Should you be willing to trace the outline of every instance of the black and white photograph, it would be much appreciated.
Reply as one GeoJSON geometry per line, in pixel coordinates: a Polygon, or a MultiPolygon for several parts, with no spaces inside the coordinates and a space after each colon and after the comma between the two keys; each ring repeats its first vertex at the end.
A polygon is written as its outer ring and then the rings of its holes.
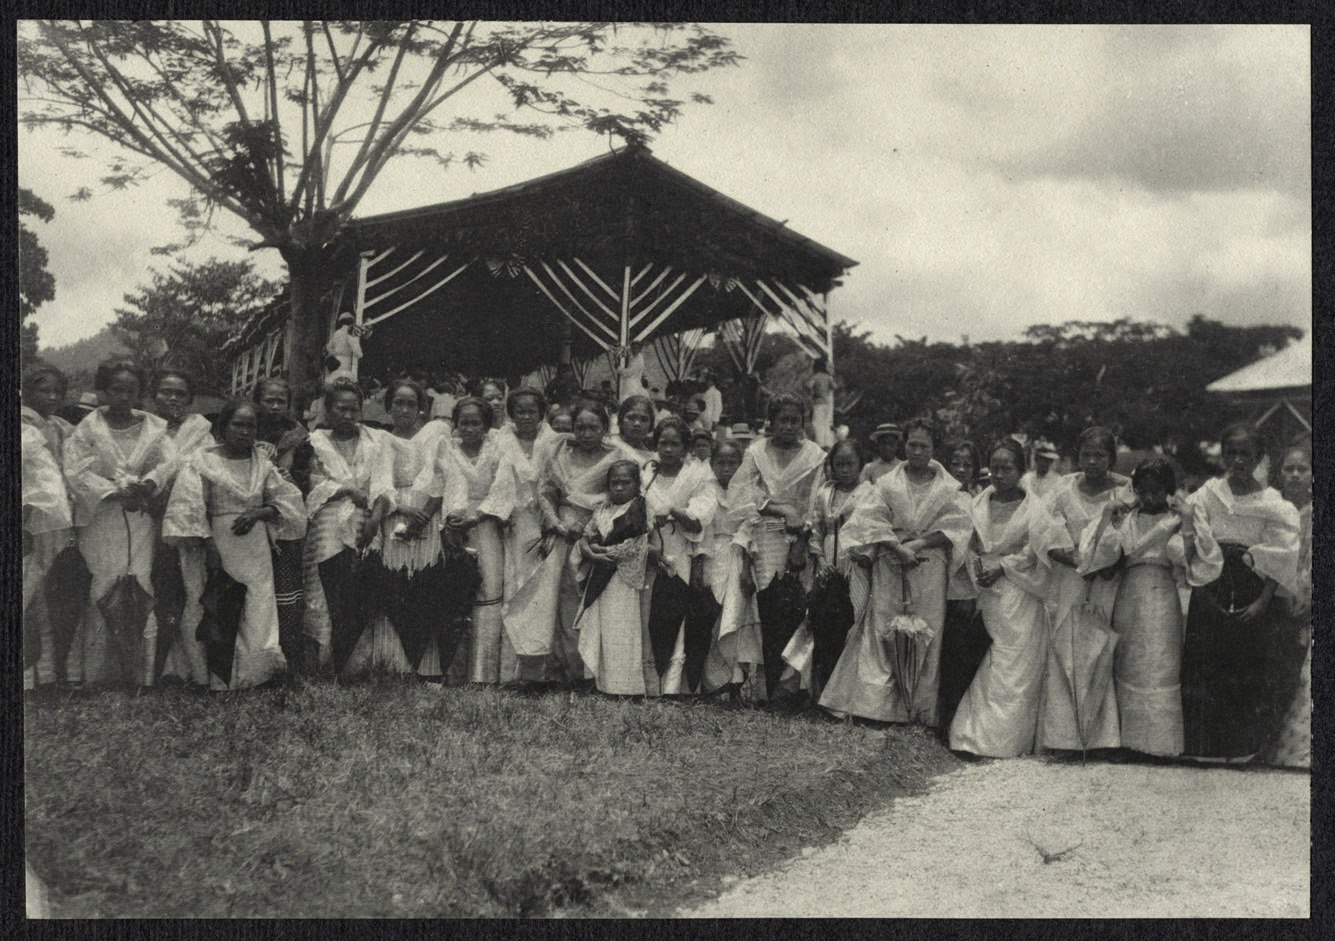
{"type": "Polygon", "coordinates": [[[27,919],[1310,918],[1313,613],[1313,57],[1310,25],[22,19],[17,21],[17,411],[21,443],[21,719],[22,831],[27,919]]]}

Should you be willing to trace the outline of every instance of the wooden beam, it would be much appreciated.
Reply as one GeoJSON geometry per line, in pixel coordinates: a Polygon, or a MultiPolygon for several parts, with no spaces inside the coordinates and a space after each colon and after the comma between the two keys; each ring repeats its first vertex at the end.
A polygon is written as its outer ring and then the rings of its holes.
{"type": "Polygon", "coordinates": [[[601,310],[610,318],[614,318],[618,315],[609,307],[587,286],[581,280],[564,261],[558,259],[556,263],[567,276],[569,280],[583,292],[593,304],[601,310]]]}
{"type": "Polygon", "coordinates": [[[629,352],[625,348],[629,346],[630,313],[632,305],[630,297],[631,283],[631,266],[627,263],[623,269],[623,281],[620,299],[619,330],[619,344],[623,349],[623,367],[628,360],[629,352]]]}
{"type": "Polygon", "coordinates": [[[392,309],[366,321],[365,325],[375,324],[388,318],[423,299],[438,290],[468,268],[471,262],[466,261],[454,271],[428,289],[417,296],[392,309]]]}
{"type": "Polygon", "coordinates": [[[596,316],[586,309],[545,261],[540,263],[543,269],[553,282],[567,298],[573,307],[579,310],[588,320],[592,324],[605,333],[609,339],[615,342],[616,334],[596,316]]]}
{"type": "Polygon", "coordinates": [[[632,285],[636,284],[642,279],[645,274],[651,270],[653,266],[652,262],[646,264],[638,273],[634,275],[631,281],[632,285]]]}
{"type": "MultiPolygon", "coordinates": [[[[385,274],[367,281],[365,286],[368,288],[380,283],[396,274],[414,262],[424,254],[424,250],[419,250],[411,256],[404,262],[385,274]]],[[[370,267],[368,264],[368,273],[370,267]]]]}
{"type": "MultiPolygon", "coordinates": [[[[449,256],[444,255],[426,266],[412,278],[402,284],[388,290],[369,301],[362,302],[363,309],[377,305],[400,291],[405,289],[424,277],[447,260],[449,256]]],[[[364,293],[364,289],[359,285],[359,297],[364,293]]]]}
{"type": "Polygon", "coordinates": [[[706,279],[707,275],[700,275],[694,282],[679,295],[677,299],[652,322],[636,334],[636,339],[641,342],[647,337],[677,309],[687,300],[689,299],[706,279]]]}
{"type": "Polygon", "coordinates": [[[686,279],[686,272],[681,272],[671,284],[632,317],[629,322],[630,327],[634,328],[647,317],[651,315],[655,308],[671,295],[671,293],[686,279]]]}
{"type": "Polygon", "coordinates": [[[578,257],[572,258],[588,275],[597,284],[605,291],[611,300],[615,301],[619,299],[617,293],[605,282],[598,276],[596,272],[578,257]]]}
{"type": "Polygon", "coordinates": [[[574,317],[546,286],[531,268],[525,263],[524,270],[530,279],[568,321],[586,334],[600,349],[606,349],[609,344],[590,329],[574,317]]]}
{"type": "MultiPolygon", "coordinates": [[[[632,299],[631,304],[632,309],[637,308],[642,300],[667,277],[672,270],[672,266],[665,266],[659,274],[648,286],[632,299]]],[[[652,265],[646,267],[646,271],[652,265]]]]}

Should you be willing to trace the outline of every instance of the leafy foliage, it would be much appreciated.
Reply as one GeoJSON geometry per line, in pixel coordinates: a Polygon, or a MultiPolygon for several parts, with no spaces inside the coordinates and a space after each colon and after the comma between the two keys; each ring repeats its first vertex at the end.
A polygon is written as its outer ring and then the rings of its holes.
{"type": "Polygon", "coordinates": [[[191,369],[203,391],[220,387],[218,349],[250,312],[273,298],[282,286],[256,274],[250,261],[224,261],[214,258],[202,263],[180,262],[171,266],[167,273],[152,271],[150,283],[123,297],[127,307],[118,308],[111,332],[143,367],[161,365],[164,354],[171,357],[173,366],[191,369]]]}
{"type": "Polygon", "coordinates": [[[96,366],[107,359],[127,357],[129,352],[113,333],[113,327],[108,325],[92,336],[60,346],[41,349],[39,355],[42,360],[62,370],[69,379],[71,399],[76,399],[79,393],[92,390],[96,366]]]}
{"type": "Polygon", "coordinates": [[[1177,454],[1187,470],[1200,470],[1199,444],[1212,438],[1233,415],[1227,399],[1205,392],[1207,384],[1285,345],[1303,332],[1292,326],[1230,327],[1197,313],[1184,331],[1151,321],[1075,322],[1029,327],[1023,341],[955,344],[898,338],[895,345],[878,344],[843,322],[834,327],[836,375],[847,388],[863,391],[863,397],[845,418],[853,434],[864,440],[878,422],[926,414],[937,418],[947,436],[966,436],[980,443],[1013,433],[1045,437],[1069,451],[1084,428],[1094,424],[1110,426],[1128,446],[1177,454]]]}
{"type": "Polygon", "coordinates": [[[18,203],[19,217],[18,262],[18,274],[21,359],[25,361],[36,358],[38,350],[37,324],[23,322],[43,304],[55,298],[55,280],[47,268],[48,254],[35,233],[27,225],[24,217],[32,217],[43,222],[50,222],[54,217],[54,208],[28,189],[20,187],[18,203]]]}

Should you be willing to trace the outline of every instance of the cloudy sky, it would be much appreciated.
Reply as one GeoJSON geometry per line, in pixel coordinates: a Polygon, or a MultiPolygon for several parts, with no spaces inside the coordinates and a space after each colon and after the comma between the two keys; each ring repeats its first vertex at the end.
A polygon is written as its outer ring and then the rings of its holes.
{"type": "MultiPolygon", "coordinates": [[[[1310,58],[1307,26],[1173,27],[782,25],[719,25],[746,60],[740,67],[702,77],[686,88],[708,91],[716,104],[693,107],[652,145],[655,154],[685,172],[860,262],[830,299],[832,312],[890,343],[896,334],[948,340],[1014,338],[1029,324],[1131,317],[1181,325],[1196,311],[1232,324],[1268,322],[1311,326],[1310,58]]],[[[57,135],[20,133],[19,181],[57,208],[54,223],[36,226],[50,254],[58,295],[36,314],[44,344],[57,345],[91,335],[108,321],[122,296],[165,262],[149,249],[180,237],[165,199],[184,194],[184,186],[164,173],[135,189],[72,204],[65,197],[95,179],[100,165],[57,155],[57,135]]],[[[362,215],[457,198],[562,168],[607,151],[606,140],[580,133],[545,142],[508,138],[483,141],[491,159],[480,170],[441,169],[408,159],[391,166],[362,205],[362,215]]],[[[190,251],[192,259],[246,254],[213,236],[190,251]]],[[[271,276],[282,272],[275,252],[252,255],[271,276]]],[[[245,235],[243,225],[226,220],[220,231],[245,235]]]]}

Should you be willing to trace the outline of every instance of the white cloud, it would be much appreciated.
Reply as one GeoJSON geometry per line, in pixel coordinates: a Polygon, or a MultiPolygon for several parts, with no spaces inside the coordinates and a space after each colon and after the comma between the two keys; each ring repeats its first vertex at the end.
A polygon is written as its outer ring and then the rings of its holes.
{"type": "MultiPolygon", "coordinates": [[[[890,340],[896,332],[945,339],[1015,337],[1028,324],[1129,316],[1182,324],[1195,311],[1230,322],[1311,323],[1310,65],[1307,27],[788,26],[741,24],[718,26],[747,58],[740,68],[694,78],[683,87],[712,94],[714,106],[695,107],[657,139],[653,152],[678,168],[860,262],[830,299],[833,311],[890,340]]],[[[57,206],[57,223],[40,228],[57,280],[57,299],[37,314],[48,343],[91,334],[155,262],[148,248],[180,237],[162,200],[183,191],[160,177],[131,196],[113,193],[76,206],[61,198],[87,181],[91,164],[53,155],[54,137],[20,133],[20,181],[57,206]]],[[[409,160],[391,167],[361,209],[370,213],[457,198],[565,167],[605,151],[605,141],[570,132],[550,141],[490,137],[464,146],[487,150],[492,160],[476,173],[409,160]]],[[[199,256],[243,254],[213,238],[195,250],[199,256]]],[[[270,272],[281,267],[270,251],[259,255],[270,272]]]]}

